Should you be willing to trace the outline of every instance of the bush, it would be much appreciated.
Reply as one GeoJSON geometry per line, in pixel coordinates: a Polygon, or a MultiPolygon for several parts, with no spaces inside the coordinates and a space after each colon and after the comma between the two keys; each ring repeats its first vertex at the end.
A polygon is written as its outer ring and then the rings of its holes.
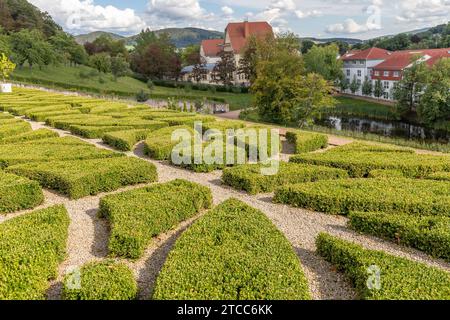
{"type": "Polygon", "coordinates": [[[124,151],[131,151],[136,144],[141,141],[145,140],[152,132],[151,130],[134,129],[134,130],[121,131],[106,133],[108,134],[103,135],[103,142],[119,150],[124,151]]]}
{"type": "Polygon", "coordinates": [[[89,126],[75,125],[71,125],[69,128],[70,132],[75,135],[78,135],[85,138],[90,139],[102,139],[105,134],[110,132],[127,130],[131,130],[134,128],[131,126],[89,126]]]}
{"type": "Polygon", "coordinates": [[[41,204],[44,200],[44,196],[41,188],[37,182],[11,174],[0,171],[0,214],[8,213],[20,210],[29,209],[33,208],[41,204]]]}
{"type": "Polygon", "coordinates": [[[193,128],[186,126],[175,126],[157,130],[153,132],[151,136],[146,139],[144,145],[144,153],[153,159],[160,160],[168,160],[171,158],[171,154],[174,147],[180,143],[178,142],[172,142],[172,136],[173,132],[177,130],[187,130],[191,134],[193,134],[193,128]]]}
{"type": "Polygon", "coordinates": [[[43,300],[49,285],[49,280],[56,277],[59,264],[64,260],[70,220],[64,206],[56,206],[33,212],[7,221],[0,224],[0,277],[1,281],[0,290],[0,300],[43,300]]]}
{"type": "Polygon", "coordinates": [[[367,250],[360,246],[334,237],[327,234],[320,234],[316,241],[318,254],[322,256],[328,261],[336,266],[338,270],[342,271],[349,277],[356,289],[362,299],[373,300],[447,300],[450,296],[450,275],[448,272],[406,259],[393,256],[380,251],[367,250]],[[368,288],[368,282],[376,267],[381,271],[381,285],[379,291],[374,287],[372,290],[368,288]]]}
{"type": "Polygon", "coordinates": [[[244,129],[236,131],[235,144],[240,147],[243,146],[248,154],[252,156],[252,150],[257,152],[257,156],[259,160],[265,160],[271,157],[272,153],[279,153],[282,148],[282,144],[280,139],[278,142],[278,146],[279,150],[272,151],[272,133],[270,127],[262,126],[252,126],[250,127],[245,127],[244,129]],[[266,134],[264,134],[264,130],[268,130],[266,134]],[[266,138],[266,140],[261,140],[261,138],[266,138]],[[267,146],[265,151],[263,146],[267,146]]]}
{"type": "Polygon", "coordinates": [[[194,126],[195,121],[196,122],[205,122],[203,123],[211,122],[215,122],[216,118],[213,116],[179,116],[175,117],[168,117],[160,120],[167,122],[170,126],[177,126],[181,125],[194,126]]]}
{"type": "Polygon", "coordinates": [[[69,161],[64,161],[24,164],[8,167],[7,171],[38,181],[42,186],[50,188],[70,197],[72,199],[78,199],[86,196],[93,195],[103,192],[113,191],[125,186],[157,181],[157,171],[154,165],[140,159],[124,157],[117,158],[69,161]]]}
{"type": "Polygon", "coordinates": [[[237,121],[228,120],[224,121],[219,121],[208,123],[204,123],[203,126],[203,133],[205,133],[209,130],[212,130],[219,131],[223,134],[225,134],[227,130],[232,129],[234,130],[243,128],[246,126],[244,122],[240,121],[237,121]]]}
{"type": "Polygon", "coordinates": [[[295,146],[295,154],[300,154],[314,151],[328,147],[328,136],[323,134],[312,133],[301,131],[288,131],[286,134],[286,139],[295,146]]]}
{"type": "Polygon", "coordinates": [[[388,178],[386,179],[393,178],[401,178],[405,177],[403,173],[399,170],[389,169],[384,170],[380,169],[382,170],[373,170],[369,172],[368,178],[388,178]]]}
{"type": "Polygon", "coordinates": [[[279,169],[275,175],[265,175],[261,173],[261,168],[269,168],[269,166],[256,164],[250,164],[224,169],[222,177],[224,183],[238,190],[244,190],[251,194],[265,193],[274,191],[279,186],[289,184],[316,181],[326,179],[331,179],[348,178],[347,172],[343,170],[325,167],[296,164],[279,162],[279,169]]]}
{"type": "Polygon", "coordinates": [[[428,179],[442,181],[450,181],[450,172],[437,172],[435,173],[430,175],[426,178],[428,179]]]}
{"type": "Polygon", "coordinates": [[[0,145],[0,168],[22,163],[65,160],[71,160],[94,159],[105,158],[122,157],[123,154],[106,150],[99,149],[92,145],[75,138],[69,137],[65,137],[63,138],[55,138],[11,144],[0,145]]]}
{"type": "Polygon", "coordinates": [[[140,91],[136,94],[136,100],[139,102],[145,102],[149,100],[150,96],[149,94],[142,90],[140,91]]]}
{"type": "Polygon", "coordinates": [[[47,129],[39,129],[37,130],[28,132],[1,139],[0,140],[0,144],[10,144],[23,142],[30,141],[34,141],[49,138],[56,137],[60,136],[57,133],[51,130],[47,129]]]}
{"type": "Polygon", "coordinates": [[[30,124],[24,121],[19,122],[7,124],[3,125],[3,123],[0,127],[0,139],[7,138],[14,135],[18,135],[32,130],[30,124]]]}
{"type": "Polygon", "coordinates": [[[165,184],[160,184],[140,189],[109,196],[102,198],[100,204],[100,214],[108,219],[111,224],[111,235],[109,243],[110,253],[115,256],[136,259],[142,256],[151,239],[175,227],[181,222],[192,217],[202,209],[210,208],[212,201],[211,191],[206,187],[183,180],[176,180],[165,184]]]}
{"type": "Polygon", "coordinates": [[[112,261],[105,261],[101,262],[94,262],[84,265],[80,271],[80,280],[81,288],[70,288],[75,274],[69,274],[65,277],[62,295],[64,300],[134,300],[137,295],[137,285],[132,272],[125,264],[120,263],[116,263],[112,261]]]}
{"type": "Polygon", "coordinates": [[[290,161],[297,163],[305,163],[319,165],[324,165],[348,170],[352,177],[367,177],[370,171],[380,169],[389,169],[398,170],[408,177],[420,178],[425,177],[434,172],[443,171],[450,171],[450,156],[445,155],[441,156],[415,154],[411,149],[395,149],[391,147],[381,147],[356,143],[341,147],[338,147],[323,153],[317,154],[307,154],[291,157],[290,161]]]}
{"type": "Polygon", "coordinates": [[[170,253],[158,278],[153,298],[159,300],[299,300],[310,299],[307,282],[298,259],[290,243],[263,213],[235,199],[230,199],[209,212],[186,231],[178,240],[170,253]]]}
{"type": "Polygon", "coordinates": [[[63,115],[79,115],[82,113],[78,110],[67,110],[63,111],[56,111],[48,112],[50,111],[42,112],[36,112],[32,113],[28,116],[31,120],[39,122],[45,122],[48,118],[63,115]]]}
{"type": "Polygon", "coordinates": [[[445,182],[396,178],[397,179],[355,179],[320,181],[316,182],[284,186],[276,191],[274,201],[326,213],[345,215],[352,211],[363,211],[402,212],[420,215],[431,215],[450,216],[450,184],[445,182]]]}
{"type": "Polygon", "coordinates": [[[445,217],[427,216],[421,217],[404,214],[372,213],[356,212],[350,214],[349,226],[353,229],[361,232],[395,241],[400,244],[415,248],[425,252],[437,258],[442,258],[450,262],[450,217],[445,217]]]}

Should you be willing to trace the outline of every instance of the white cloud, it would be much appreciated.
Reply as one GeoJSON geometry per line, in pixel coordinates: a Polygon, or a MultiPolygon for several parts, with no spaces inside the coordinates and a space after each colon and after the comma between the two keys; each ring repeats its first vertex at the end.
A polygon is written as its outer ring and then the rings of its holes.
{"type": "Polygon", "coordinates": [[[206,11],[201,7],[198,0],[152,0],[148,2],[147,10],[148,14],[163,18],[170,20],[199,19],[202,18],[206,15],[206,11]]]}
{"type": "Polygon", "coordinates": [[[300,19],[312,17],[318,17],[323,15],[322,11],[313,9],[315,10],[306,11],[298,10],[295,11],[296,16],[300,19]]]}
{"type": "Polygon", "coordinates": [[[401,0],[399,6],[398,4],[399,13],[396,17],[397,21],[404,23],[430,22],[434,22],[438,23],[447,21],[450,15],[450,0],[401,0]]]}
{"type": "Polygon", "coordinates": [[[230,16],[233,15],[234,11],[231,7],[225,6],[224,5],[221,9],[222,13],[226,16],[230,16]]]}
{"type": "Polygon", "coordinates": [[[376,24],[370,23],[369,21],[365,24],[359,24],[354,20],[349,18],[342,23],[335,24],[327,26],[326,32],[336,34],[346,34],[361,33],[369,31],[376,30],[380,29],[380,26],[376,24]]]}
{"type": "Polygon", "coordinates": [[[111,5],[105,6],[96,5],[93,0],[28,0],[34,5],[43,11],[47,11],[52,17],[68,31],[76,33],[87,32],[99,30],[106,30],[114,32],[135,33],[146,27],[146,23],[131,9],[119,9],[111,5]]]}

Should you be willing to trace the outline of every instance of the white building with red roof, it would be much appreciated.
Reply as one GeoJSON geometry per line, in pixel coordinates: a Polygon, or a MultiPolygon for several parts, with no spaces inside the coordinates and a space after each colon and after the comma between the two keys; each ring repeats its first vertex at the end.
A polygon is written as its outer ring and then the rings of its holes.
{"type": "Polygon", "coordinates": [[[220,59],[220,54],[223,50],[224,44],[224,40],[222,39],[211,39],[209,40],[203,40],[200,47],[200,55],[203,62],[207,64],[217,63],[220,59]]]}

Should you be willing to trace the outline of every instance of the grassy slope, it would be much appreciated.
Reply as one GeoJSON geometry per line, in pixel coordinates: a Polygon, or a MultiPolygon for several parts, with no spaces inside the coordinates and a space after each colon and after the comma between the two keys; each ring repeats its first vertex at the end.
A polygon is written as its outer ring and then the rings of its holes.
{"type": "MultiPolygon", "coordinates": [[[[85,66],[75,67],[61,66],[49,66],[42,69],[36,68],[30,69],[28,68],[18,69],[14,72],[13,76],[19,77],[18,80],[24,80],[31,83],[39,83],[39,81],[50,81],[72,85],[78,90],[77,86],[88,87],[93,88],[95,93],[107,90],[112,91],[118,91],[128,93],[131,97],[141,90],[149,91],[145,83],[129,77],[121,77],[115,82],[110,74],[101,76],[103,83],[100,83],[99,76],[85,79],[79,76],[80,72],[89,73],[92,69],[85,66]]],[[[232,110],[243,109],[251,103],[251,95],[247,94],[221,93],[215,93],[193,90],[189,90],[160,87],[155,87],[152,93],[157,94],[163,94],[169,96],[176,95],[191,96],[200,98],[207,97],[213,97],[224,98],[229,103],[232,110]]]]}

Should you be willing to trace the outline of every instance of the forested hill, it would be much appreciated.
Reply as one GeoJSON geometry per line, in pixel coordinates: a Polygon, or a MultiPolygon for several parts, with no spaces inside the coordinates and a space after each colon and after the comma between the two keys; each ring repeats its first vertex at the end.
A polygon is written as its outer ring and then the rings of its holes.
{"type": "Polygon", "coordinates": [[[41,31],[46,37],[51,37],[62,31],[62,28],[54,22],[52,18],[47,13],[43,12],[25,0],[0,0],[0,25],[3,30],[7,32],[16,32],[25,29],[41,31]]]}

